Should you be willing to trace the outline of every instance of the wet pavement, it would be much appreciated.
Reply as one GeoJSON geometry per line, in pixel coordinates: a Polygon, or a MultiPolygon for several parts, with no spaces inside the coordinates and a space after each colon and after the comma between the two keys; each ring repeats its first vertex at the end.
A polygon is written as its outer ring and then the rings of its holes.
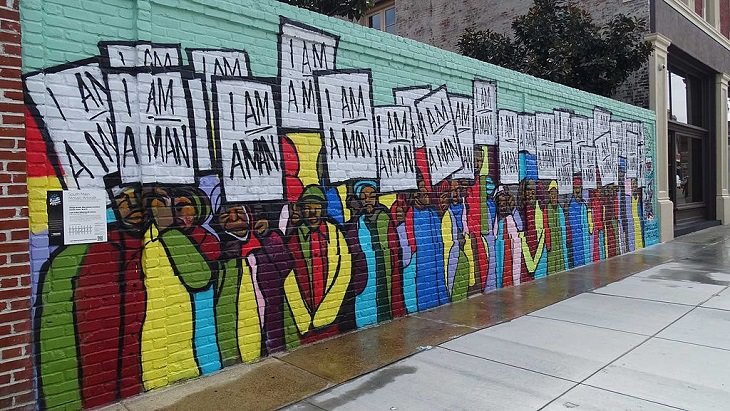
{"type": "Polygon", "coordinates": [[[216,374],[127,400],[109,409],[129,410],[274,409],[289,406],[294,410],[341,410],[503,409],[507,410],[570,409],[727,409],[730,398],[730,293],[730,227],[714,227],[673,241],[515,287],[508,288],[314,344],[249,365],[231,367],[216,374]]]}

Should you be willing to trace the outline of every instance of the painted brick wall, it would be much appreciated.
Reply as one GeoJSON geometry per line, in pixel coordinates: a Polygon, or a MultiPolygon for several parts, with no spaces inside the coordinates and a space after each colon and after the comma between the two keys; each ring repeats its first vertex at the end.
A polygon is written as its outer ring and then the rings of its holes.
{"type": "Polygon", "coordinates": [[[0,2],[0,409],[21,409],[33,405],[31,349],[30,279],[29,252],[28,207],[26,181],[26,152],[21,74],[19,5],[17,1],[10,0],[0,2]]]}
{"type": "Polygon", "coordinates": [[[269,1],[138,0],[134,1],[24,0],[21,5],[30,205],[35,377],[39,405],[51,408],[93,407],[308,343],[485,292],[533,280],[659,242],[653,179],[655,120],[652,112],[471,60],[430,46],[269,1]],[[72,197],[99,194],[107,199],[107,241],[65,245],[86,230],[83,223],[59,237],[57,206],[72,197]]]}

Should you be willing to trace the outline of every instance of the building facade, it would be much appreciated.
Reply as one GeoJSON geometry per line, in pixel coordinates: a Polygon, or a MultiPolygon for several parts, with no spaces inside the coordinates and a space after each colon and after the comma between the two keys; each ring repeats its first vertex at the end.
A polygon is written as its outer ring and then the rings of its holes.
{"type": "MultiPolygon", "coordinates": [[[[730,0],[578,0],[579,4],[591,13],[597,22],[607,21],[618,13],[645,19],[648,24],[646,38],[653,43],[655,50],[646,66],[632,74],[616,92],[613,98],[656,111],[658,124],[658,163],[654,165],[657,169],[659,186],[657,194],[663,226],[661,239],[665,241],[682,234],[719,223],[730,224],[730,198],[728,194],[728,179],[727,86],[730,70],[730,0]]],[[[500,1],[496,0],[434,1],[386,0],[377,1],[373,13],[389,10],[396,34],[457,52],[458,39],[467,27],[488,28],[497,32],[510,32],[510,24],[514,18],[527,12],[533,0],[500,1]]],[[[361,23],[377,28],[367,15],[361,23]]]]}

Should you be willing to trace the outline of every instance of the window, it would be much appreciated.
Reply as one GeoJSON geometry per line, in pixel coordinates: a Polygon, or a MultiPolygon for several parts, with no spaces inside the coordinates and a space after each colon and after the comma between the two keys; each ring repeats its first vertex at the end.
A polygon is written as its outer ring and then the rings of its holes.
{"type": "Polygon", "coordinates": [[[377,10],[366,17],[368,26],[373,28],[393,34],[396,34],[396,12],[395,7],[390,7],[377,10]]]}
{"type": "Polygon", "coordinates": [[[670,68],[668,74],[668,82],[667,86],[669,109],[669,116],[670,120],[685,124],[701,127],[705,126],[704,121],[704,114],[702,111],[702,85],[699,79],[676,69],[670,68]]]}

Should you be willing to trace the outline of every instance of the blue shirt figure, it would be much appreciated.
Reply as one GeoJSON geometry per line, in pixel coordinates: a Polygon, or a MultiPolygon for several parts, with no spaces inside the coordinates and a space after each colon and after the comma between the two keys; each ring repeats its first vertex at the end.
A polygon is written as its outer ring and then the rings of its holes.
{"type": "Polygon", "coordinates": [[[429,194],[425,189],[425,184],[422,180],[418,182],[419,190],[416,194],[413,211],[414,227],[416,248],[415,252],[416,270],[416,286],[418,311],[435,307],[449,302],[444,275],[444,247],[442,239],[440,219],[436,211],[430,204],[429,194]]]}
{"type": "Polygon", "coordinates": [[[568,223],[570,227],[570,234],[571,242],[570,246],[572,261],[571,268],[581,266],[591,262],[588,217],[588,208],[582,197],[582,180],[577,175],[574,179],[574,186],[573,190],[574,194],[570,201],[568,209],[568,223]]]}

